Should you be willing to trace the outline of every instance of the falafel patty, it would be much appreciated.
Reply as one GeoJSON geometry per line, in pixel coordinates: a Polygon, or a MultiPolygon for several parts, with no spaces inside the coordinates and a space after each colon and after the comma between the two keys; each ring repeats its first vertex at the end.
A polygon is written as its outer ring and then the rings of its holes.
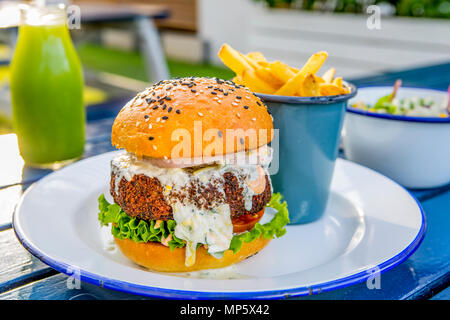
{"type": "Polygon", "coordinates": [[[223,180],[219,182],[220,179],[214,179],[205,184],[198,184],[194,179],[181,190],[177,191],[167,191],[162,185],[159,179],[155,177],[149,177],[143,174],[134,175],[129,181],[112,171],[110,185],[111,194],[117,204],[130,216],[145,220],[173,220],[172,206],[169,204],[177,201],[194,204],[197,208],[209,210],[214,208],[219,203],[228,203],[230,207],[231,220],[246,214],[254,214],[262,210],[270,200],[272,193],[269,176],[265,175],[265,188],[263,192],[252,196],[251,201],[251,208],[247,211],[244,196],[244,188],[239,181],[246,177],[237,177],[234,173],[226,172],[223,175],[223,180]],[[117,183],[116,179],[121,179],[117,183]]]}

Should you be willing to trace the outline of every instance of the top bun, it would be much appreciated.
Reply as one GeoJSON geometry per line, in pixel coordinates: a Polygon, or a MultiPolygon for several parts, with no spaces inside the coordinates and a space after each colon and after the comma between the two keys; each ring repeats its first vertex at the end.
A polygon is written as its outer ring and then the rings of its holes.
{"type": "Polygon", "coordinates": [[[139,156],[169,159],[220,155],[233,153],[256,148],[266,144],[272,140],[273,132],[273,125],[272,118],[263,102],[246,88],[231,81],[227,81],[214,78],[199,78],[191,77],[186,78],[161,81],[140,93],[123,107],[116,118],[112,130],[112,143],[115,147],[124,149],[139,156]],[[182,152],[172,152],[180,149],[181,145],[185,146],[182,152]],[[253,132],[256,139],[248,137],[253,132]]]}

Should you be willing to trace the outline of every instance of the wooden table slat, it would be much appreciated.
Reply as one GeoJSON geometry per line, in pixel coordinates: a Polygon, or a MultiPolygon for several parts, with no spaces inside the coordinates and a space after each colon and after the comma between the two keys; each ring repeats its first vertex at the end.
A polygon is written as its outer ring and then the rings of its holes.
{"type": "Polygon", "coordinates": [[[14,231],[11,229],[0,232],[0,246],[2,253],[0,256],[0,292],[4,292],[11,289],[22,285],[45,277],[57,273],[52,269],[31,254],[20,245],[15,236],[14,231]]]}
{"type": "Polygon", "coordinates": [[[84,282],[79,283],[75,278],[62,274],[57,274],[37,282],[28,284],[0,294],[0,300],[57,300],[103,300],[107,299],[114,300],[133,300],[140,299],[144,300],[148,298],[141,296],[124,293],[99,287],[95,285],[84,282]]]}

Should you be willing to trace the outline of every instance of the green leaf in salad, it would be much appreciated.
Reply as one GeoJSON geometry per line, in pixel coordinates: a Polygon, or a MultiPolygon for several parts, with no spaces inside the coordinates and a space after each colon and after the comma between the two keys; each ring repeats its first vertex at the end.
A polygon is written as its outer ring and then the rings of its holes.
{"type": "Polygon", "coordinates": [[[378,99],[374,106],[375,109],[379,109],[384,108],[382,109],[388,108],[391,104],[391,100],[392,94],[388,94],[378,99]]]}
{"type": "Polygon", "coordinates": [[[373,108],[376,110],[383,109],[387,112],[391,114],[395,114],[397,111],[397,107],[393,102],[394,99],[400,86],[401,86],[402,82],[399,78],[395,83],[393,89],[392,93],[391,93],[380,98],[378,100],[375,104],[373,108]]]}
{"type": "Polygon", "coordinates": [[[389,94],[378,99],[378,101],[374,104],[373,108],[374,110],[378,110],[382,109],[389,113],[395,113],[397,108],[392,102],[391,100],[392,94],[389,94]]]}

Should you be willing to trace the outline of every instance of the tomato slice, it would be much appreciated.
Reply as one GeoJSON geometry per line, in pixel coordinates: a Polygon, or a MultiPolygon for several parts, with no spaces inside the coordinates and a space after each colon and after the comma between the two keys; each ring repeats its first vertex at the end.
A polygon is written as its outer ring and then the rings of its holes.
{"type": "Polygon", "coordinates": [[[241,233],[252,229],[256,223],[260,220],[264,213],[264,209],[262,209],[262,210],[256,213],[252,214],[246,214],[232,220],[233,228],[233,232],[236,233],[241,233]]]}

